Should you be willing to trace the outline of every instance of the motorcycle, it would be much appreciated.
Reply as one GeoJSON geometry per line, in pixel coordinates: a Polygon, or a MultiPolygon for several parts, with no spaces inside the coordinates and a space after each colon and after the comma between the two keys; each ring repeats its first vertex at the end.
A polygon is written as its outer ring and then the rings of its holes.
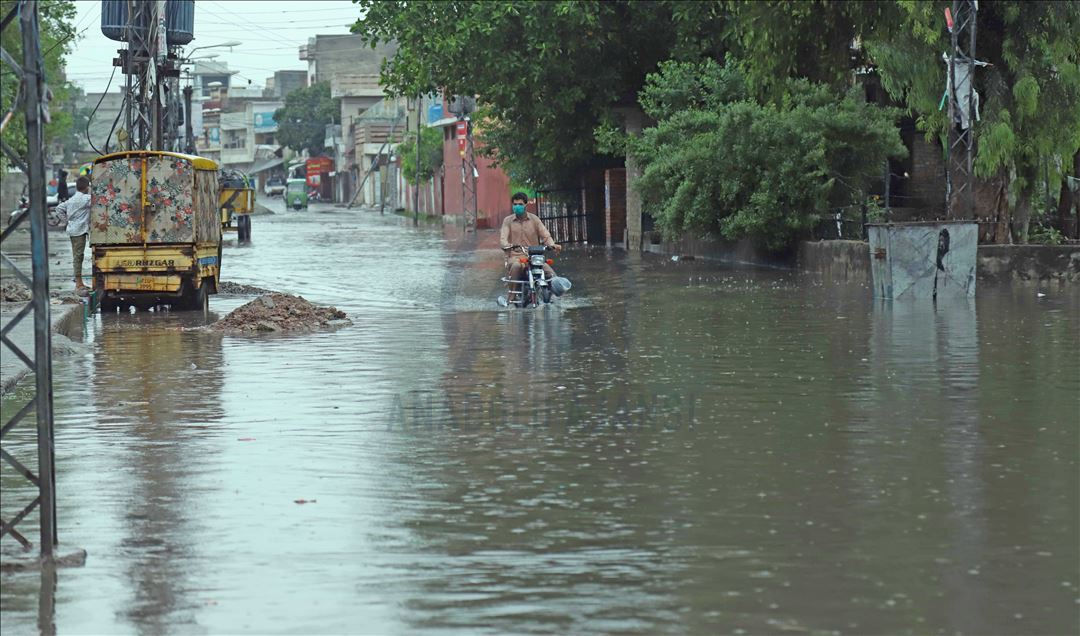
{"type": "MultiPolygon", "coordinates": [[[[28,213],[30,208],[29,200],[26,195],[22,195],[19,200],[16,209],[10,212],[7,221],[8,226],[12,225],[24,214],[28,213]]],[[[49,207],[47,217],[47,226],[51,228],[62,227],[66,226],[66,220],[63,215],[58,212],[55,207],[49,207]]]]}
{"type": "Polygon", "coordinates": [[[511,287],[506,296],[498,296],[498,303],[503,307],[512,305],[523,308],[536,307],[542,304],[549,304],[554,297],[561,296],[572,287],[568,279],[556,276],[549,279],[545,274],[544,266],[553,264],[553,260],[544,258],[546,251],[554,249],[546,246],[525,246],[512,245],[511,254],[525,254],[517,258],[525,266],[519,279],[513,280],[507,275],[500,280],[511,287]]]}
{"type": "Polygon", "coordinates": [[[29,200],[24,194],[19,200],[16,209],[10,212],[7,222],[8,226],[13,225],[21,215],[29,211],[29,200]]]}

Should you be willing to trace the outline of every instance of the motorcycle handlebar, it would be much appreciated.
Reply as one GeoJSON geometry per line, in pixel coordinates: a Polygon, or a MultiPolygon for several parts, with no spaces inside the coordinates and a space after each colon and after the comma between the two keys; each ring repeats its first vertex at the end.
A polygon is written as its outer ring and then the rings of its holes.
{"type": "MultiPolygon", "coordinates": [[[[508,249],[512,251],[516,249],[525,251],[527,248],[524,246],[513,244],[515,245],[510,245],[508,249]]],[[[549,251],[554,250],[554,247],[545,245],[545,251],[549,251]]]]}

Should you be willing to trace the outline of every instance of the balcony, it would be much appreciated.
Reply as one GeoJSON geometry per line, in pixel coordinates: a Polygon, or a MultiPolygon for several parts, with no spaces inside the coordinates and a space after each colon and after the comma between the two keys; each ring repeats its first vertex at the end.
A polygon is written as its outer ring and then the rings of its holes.
{"type": "Polygon", "coordinates": [[[388,141],[392,143],[400,143],[405,135],[404,125],[393,126],[393,122],[387,121],[385,122],[362,122],[354,123],[353,128],[354,133],[353,140],[354,146],[361,147],[365,144],[382,144],[388,141]],[[391,130],[393,130],[393,136],[391,139],[391,130]]]}

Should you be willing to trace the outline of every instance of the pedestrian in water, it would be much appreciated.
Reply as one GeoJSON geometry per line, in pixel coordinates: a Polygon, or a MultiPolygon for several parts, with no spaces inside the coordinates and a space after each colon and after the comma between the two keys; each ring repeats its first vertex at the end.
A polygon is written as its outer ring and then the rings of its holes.
{"type": "Polygon", "coordinates": [[[81,176],[77,179],[76,186],[77,192],[71,197],[57,205],[57,213],[68,219],[66,229],[71,241],[73,258],[74,280],[77,294],[86,295],[89,288],[83,284],[82,275],[82,268],[85,251],[88,240],[89,221],[91,200],[90,192],[90,181],[86,176],[81,176]]]}

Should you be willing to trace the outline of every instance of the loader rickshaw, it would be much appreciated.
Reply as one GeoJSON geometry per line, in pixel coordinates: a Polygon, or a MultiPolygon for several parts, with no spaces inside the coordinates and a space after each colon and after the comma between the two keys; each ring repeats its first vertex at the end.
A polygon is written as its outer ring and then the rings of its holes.
{"type": "Polygon", "coordinates": [[[146,308],[157,305],[168,305],[178,309],[208,309],[208,296],[217,292],[221,261],[221,229],[218,192],[218,166],[214,161],[201,157],[161,151],[125,151],[96,158],[93,169],[90,239],[93,249],[93,274],[102,312],[108,312],[129,307],[146,308]]]}
{"type": "Polygon", "coordinates": [[[250,215],[254,212],[255,198],[255,191],[249,177],[239,170],[221,170],[219,177],[219,203],[221,218],[222,232],[236,232],[238,243],[246,243],[251,241],[251,222],[250,215]]]}

